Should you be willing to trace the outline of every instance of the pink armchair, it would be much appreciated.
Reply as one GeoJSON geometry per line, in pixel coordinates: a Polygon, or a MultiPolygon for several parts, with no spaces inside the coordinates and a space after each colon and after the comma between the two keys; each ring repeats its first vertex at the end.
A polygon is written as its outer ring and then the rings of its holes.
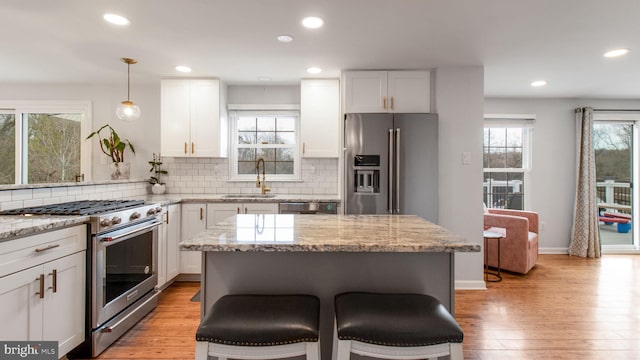
{"type": "MultiPolygon", "coordinates": [[[[489,209],[484,215],[484,221],[485,229],[503,234],[504,238],[501,241],[501,257],[500,261],[501,269],[523,274],[526,274],[536,263],[538,255],[538,214],[534,212],[517,210],[495,209],[489,209]]],[[[487,264],[492,267],[497,267],[498,263],[497,258],[497,240],[489,240],[487,248],[487,264]]]]}

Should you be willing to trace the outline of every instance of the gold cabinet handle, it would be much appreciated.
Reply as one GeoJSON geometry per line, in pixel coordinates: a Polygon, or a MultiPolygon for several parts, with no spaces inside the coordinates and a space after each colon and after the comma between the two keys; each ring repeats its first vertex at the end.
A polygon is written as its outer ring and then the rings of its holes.
{"type": "Polygon", "coordinates": [[[237,210],[237,214],[240,214],[240,207],[238,207],[237,210]]]}
{"type": "Polygon", "coordinates": [[[383,109],[386,109],[386,96],[383,96],[383,109]]]}
{"type": "Polygon", "coordinates": [[[44,274],[39,274],[41,275],[37,278],[35,279],[39,281],[39,292],[36,292],[36,295],[39,295],[39,298],[42,299],[44,298],[44,290],[45,292],[44,286],[45,286],[44,282],[45,282],[44,278],[44,274]]]}
{"type": "Polygon", "coordinates": [[[394,108],[394,98],[392,95],[390,98],[390,109],[393,110],[394,108]]]}
{"type": "Polygon", "coordinates": [[[194,154],[195,150],[195,145],[192,141],[191,146],[191,153],[194,154]]]}
{"type": "Polygon", "coordinates": [[[52,275],[52,286],[48,288],[53,290],[53,294],[57,292],[57,270],[55,269],[48,275],[52,275]]]}
{"type": "Polygon", "coordinates": [[[245,206],[244,213],[247,214],[248,212],[248,210],[245,206]]]}
{"type": "Polygon", "coordinates": [[[305,142],[303,142],[302,145],[302,154],[305,154],[305,142]]]}
{"type": "Polygon", "coordinates": [[[187,142],[185,142],[184,145],[184,153],[187,154],[187,142]]]}
{"type": "Polygon", "coordinates": [[[166,224],[169,224],[169,211],[167,211],[165,212],[166,218],[166,224]]]}
{"type": "Polygon", "coordinates": [[[200,220],[203,220],[203,208],[200,208],[200,220]]]}

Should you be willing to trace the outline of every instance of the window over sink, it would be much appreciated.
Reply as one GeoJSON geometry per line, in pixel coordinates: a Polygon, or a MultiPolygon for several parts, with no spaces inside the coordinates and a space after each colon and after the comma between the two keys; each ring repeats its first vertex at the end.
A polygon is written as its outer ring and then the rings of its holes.
{"type": "Polygon", "coordinates": [[[0,103],[0,184],[21,184],[66,183],[82,180],[87,180],[90,173],[90,144],[83,141],[90,127],[90,102],[53,102],[7,101],[0,103]],[[88,174],[86,178],[81,174],[88,174]]]}
{"type": "Polygon", "coordinates": [[[230,174],[231,180],[239,180],[256,181],[256,161],[263,157],[267,181],[300,180],[299,129],[299,111],[294,111],[256,110],[254,111],[230,111],[229,116],[231,127],[231,135],[230,174]]]}

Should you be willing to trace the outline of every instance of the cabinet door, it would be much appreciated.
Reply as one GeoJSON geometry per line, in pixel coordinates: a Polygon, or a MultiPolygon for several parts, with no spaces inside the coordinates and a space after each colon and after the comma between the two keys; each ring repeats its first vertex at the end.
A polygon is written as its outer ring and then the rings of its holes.
{"type": "Polygon", "coordinates": [[[168,246],[167,242],[168,236],[167,234],[168,228],[166,221],[167,217],[167,208],[165,205],[163,208],[163,220],[162,224],[158,227],[158,243],[157,252],[158,256],[157,271],[157,287],[162,288],[166,284],[167,280],[167,250],[168,246]]]}
{"type": "Polygon", "coordinates": [[[244,211],[244,204],[240,203],[208,203],[207,206],[207,229],[213,228],[216,224],[244,211]]]}
{"type": "Polygon", "coordinates": [[[169,281],[179,274],[180,270],[179,266],[180,262],[180,255],[179,244],[181,240],[181,206],[176,204],[177,205],[171,205],[167,207],[166,220],[166,254],[166,281],[169,281]]]}
{"type": "Polygon", "coordinates": [[[316,79],[310,80],[302,79],[301,84],[301,127],[302,157],[313,158],[330,158],[339,156],[339,134],[340,112],[339,89],[339,80],[335,79],[316,79]]]}
{"type": "Polygon", "coordinates": [[[190,123],[191,113],[190,104],[190,81],[178,79],[161,80],[161,152],[164,156],[179,157],[190,156],[190,123]]]}
{"type": "Polygon", "coordinates": [[[43,339],[58,341],[59,354],[66,354],[84,341],[85,301],[85,261],[86,253],[82,251],[44,264],[45,286],[45,296],[43,303],[43,339]]]}
{"type": "Polygon", "coordinates": [[[350,71],[345,73],[345,113],[373,113],[388,112],[387,85],[387,71],[350,71]]]}
{"type": "Polygon", "coordinates": [[[220,156],[220,136],[222,136],[219,126],[220,122],[220,107],[219,100],[220,96],[219,85],[219,80],[191,80],[191,140],[188,150],[191,156],[204,157],[216,157],[220,156]]]}
{"type": "Polygon", "coordinates": [[[32,341],[43,340],[42,335],[42,299],[35,293],[39,291],[40,285],[39,275],[43,273],[43,266],[37,266],[0,278],[0,319],[2,319],[2,326],[0,326],[0,339],[8,341],[32,341]]]}
{"type": "Polygon", "coordinates": [[[427,71],[388,71],[388,107],[389,111],[397,113],[430,113],[430,73],[427,71]]]}
{"type": "MultiPolygon", "coordinates": [[[[195,204],[183,204],[182,206],[181,229],[182,239],[186,240],[192,238],[206,227],[206,204],[193,203],[195,204]]],[[[199,274],[201,271],[201,251],[184,251],[180,250],[180,273],[199,274]]]]}
{"type": "Polygon", "coordinates": [[[278,204],[274,203],[245,203],[244,205],[245,213],[252,214],[278,214],[278,204]]]}

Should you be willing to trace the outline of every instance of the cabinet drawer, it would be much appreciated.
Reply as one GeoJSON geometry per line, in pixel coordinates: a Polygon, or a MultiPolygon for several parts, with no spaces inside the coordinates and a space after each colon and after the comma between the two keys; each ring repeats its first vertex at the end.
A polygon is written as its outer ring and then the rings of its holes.
{"type": "Polygon", "coordinates": [[[41,233],[36,235],[5,241],[0,244],[0,277],[65,256],[72,254],[79,251],[85,250],[87,245],[87,229],[86,225],[82,225],[41,233]]]}

